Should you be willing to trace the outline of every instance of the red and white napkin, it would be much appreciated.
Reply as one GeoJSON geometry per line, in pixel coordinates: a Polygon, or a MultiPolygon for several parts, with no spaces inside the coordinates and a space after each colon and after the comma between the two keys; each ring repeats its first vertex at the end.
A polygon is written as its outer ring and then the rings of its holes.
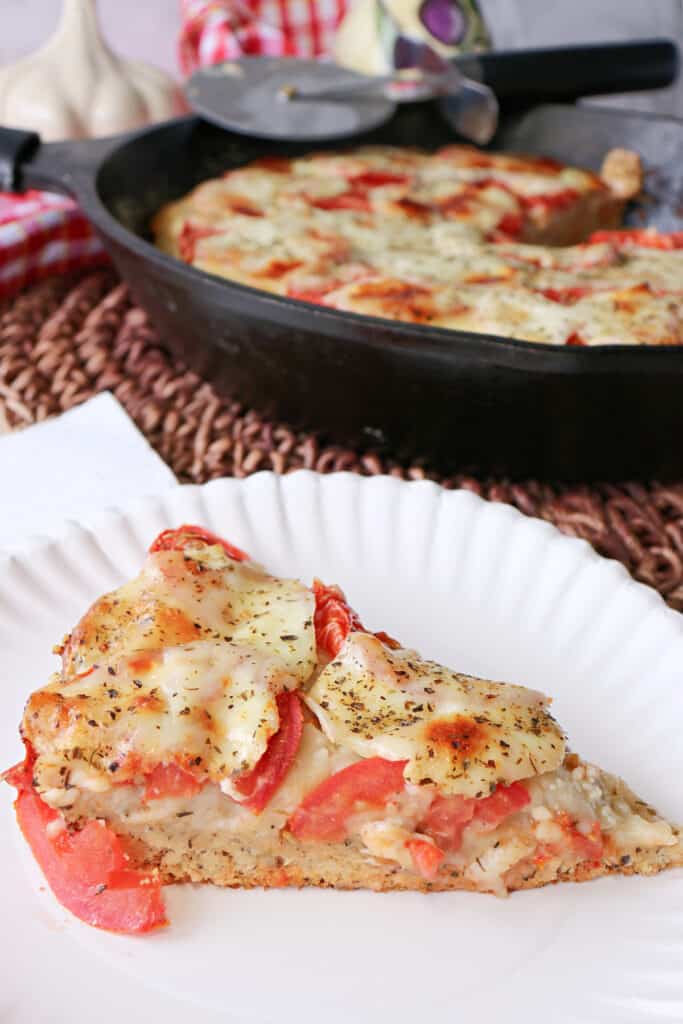
{"type": "MultiPolygon", "coordinates": [[[[183,75],[188,75],[198,68],[243,55],[318,57],[328,54],[338,25],[351,0],[181,0],[182,24],[178,44],[178,58],[183,75]]],[[[33,191],[22,194],[0,193],[0,300],[50,275],[104,263],[107,258],[96,234],[73,200],[49,193],[33,191]]]]}
{"type": "Polygon", "coordinates": [[[324,56],[330,52],[334,34],[351,0],[181,0],[183,23],[179,39],[179,61],[182,72],[187,76],[198,68],[244,55],[292,56],[306,58],[324,56]]]}

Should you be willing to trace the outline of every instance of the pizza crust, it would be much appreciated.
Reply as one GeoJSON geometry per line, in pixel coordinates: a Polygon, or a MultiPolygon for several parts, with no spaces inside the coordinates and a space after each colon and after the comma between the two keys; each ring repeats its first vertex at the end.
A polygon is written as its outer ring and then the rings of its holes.
{"type": "MultiPolygon", "coordinates": [[[[671,826],[674,843],[652,847],[616,846],[607,839],[605,856],[597,863],[564,863],[556,858],[538,867],[530,859],[521,861],[504,875],[503,884],[470,878],[464,871],[447,865],[430,881],[392,861],[373,856],[356,837],[341,843],[299,840],[285,829],[286,817],[264,817],[262,827],[240,832],[235,827],[220,829],[210,816],[204,828],[197,825],[202,820],[199,801],[174,804],[168,817],[131,825],[127,817],[114,812],[111,798],[102,793],[81,793],[72,807],[63,812],[68,823],[75,826],[92,817],[102,818],[123,838],[134,866],[152,870],[166,883],[201,882],[226,887],[312,887],[385,892],[403,890],[430,892],[465,890],[499,894],[566,881],[585,881],[611,874],[655,874],[666,869],[683,866],[683,843],[678,826],[671,826]]],[[[660,817],[616,777],[584,765],[572,754],[571,764],[595,771],[610,799],[647,822],[664,823],[660,817]]]]}

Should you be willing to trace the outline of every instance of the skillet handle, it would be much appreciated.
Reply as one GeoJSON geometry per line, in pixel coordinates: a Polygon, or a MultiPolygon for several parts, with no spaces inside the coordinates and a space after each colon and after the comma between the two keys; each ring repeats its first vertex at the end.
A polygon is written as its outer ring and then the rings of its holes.
{"type": "Polygon", "coordinates": [[[494,52],[456,58],[455,62],[463,74],[483,82],[491,87],[501,101],[526,102],[569,102],[585,96],[645,90],[667,87],[677,79],[679,68],[679,49],[671,39],[652,39],[637,42],[594,44],[570,47],[494,52]]]}
{"type": "Polygon", "coordinates": [[[0,127],[0,191],[15,191],[21,189],[21,169],[24,162],[30,160],[37,150],[40,144],[40,137],[36,132],[0,127]]]}

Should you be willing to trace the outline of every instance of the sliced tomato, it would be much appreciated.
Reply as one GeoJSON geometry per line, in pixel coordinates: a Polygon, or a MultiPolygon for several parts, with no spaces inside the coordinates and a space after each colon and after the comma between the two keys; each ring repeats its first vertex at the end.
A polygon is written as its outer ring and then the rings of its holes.
{"type": "Polygon", "coordinates": [[[235,787],[244,797],[239,803],[258,814],[264,809],[285,779],[293,763],[300,744],[303,727],[303,711],[300,699],[296,692],[285,692],[278,695],[277,702],[280,721],[279,729],[271,738],[265,752],[252,770],[241,775],[235,783],[235,787]]]}
{"type": "Polygon", "coordinates": [[[200,540],[209,545],[220,545],[230,557],[237,561],[246,561],[250,557],[238,548],[206,529],[196,525],[184,524],[177,528],[165,530],[158,536],[149,548],[150,553],[161,551],[181,551],[200,540]]]}
{"type": "MultiPolygon", "coordinates": [[[[342,590],[337,585],[326,585],[316,578],[312,587],[316,602],[314,621],[317,647],[325,652],[332,658],[336,657],[351,631],[366,631],[358,615],[348,603],[342,590]]],[[[393,649],[399,649],[401,644],[384,631],[373,633],[384,645],[393,649]]]]}
{"type": "Polygon", "coordinates": [[[463,831],[473,819],[476,801],[472,799],[456,795],[450,796],[439,796],[434,799],[420,827],[427,835],[431,836],[444,851],[456,851],[461,847],[463,831]]]}
{"type": "Polygon", "coordinates": [[[105,930],[127,934],[143,933],[164,925],[167,921],[160,883],[147,873],[130,868],[120,839],[108,826],[98,821],[89,821],[81,831],[73,832],[58,828],[60,814],[46,804],[30,786],[30,773],[25,764],[5,773],[5,780],[19,787],[15,810],[20,828],[58,901],[76,917],[88,924],[105,930]]]}
{"type": "Polygon", "coordinates": [[[410,181],[410,177],[404,174],[379,171],[368,171],[353,176],[351,179],[354,187],[367,188],[379,187],[392,184],[406,184],[410,181]]]}
{"type": "Polygon", "coordinates": [[[404,789],[403,772],[407,761],[389,761],[382,758],[374,757],[359,761],[333,774],[308,794],[290,818],[288,824],[290,832],[299,839],[309,839],[333,842],[342,842],[346,836],[346,824],[349,817],[354,813],[365,808],[384,806],[390,797],[404,789]]]}
{"type": "Polygon", "coordinates": [[[308,197],[309,203],[314,207],[325,210],[353,210],[367,212],[371,210],[371,206],[367,196],[363,190],[356,190],[352,188],[346,192],[327,197],[308,197]]]}
{"type": "Polygon", "coordinates": [[[493,830],[507,818],[529,804],[530,798],[529,792],[522,783],[516,782],[508,786],[498,786],[492,795],[479,799],[469,798],[457,795],[435,797],[420,827],[423,831],[434,839],[443,850],[456,851],[461,847],[463,831],[471,822],[476,821],[483,832],[493,830]]]}
{"type": "Polygon", "coordinates": [[[200,226],[194,225],[189,222],[185,222],[182,227],[178,241],[178,246],[180,258],[185,262],[192,263],[195,257],[196,245],[199,240],[209,237],[217,233],[214,229],[204,226],[200,226]]]}
{"type": "Polygon", "coordinates": [[[348,604],[341,588],[335,585],[326,585],[316,578],[312,587],[316,604],[314,618],[317,645],[333,659],[337,655],[347,637],[352,630],[362,630],[363,626],[357,614],[348,604]]]}
{"type": "Polygon", "coordinates": [[[673,250],[683,248],[683,231],[667,233],[660,233],[647,229],[624,229],[620,230],[602,230],[592,233],[588,239],[589,243],[611,242],[618,245],[630,243],[641,247],[665,250],[673,250]]]}
{"type": "Polygon", "coordinates": [[[316,304],[322,304],[327,294],[335,289],[337,283],[333,283],[331,286],[322,288],[300,289],[293,287],[288,287],[287,294],[288,297],[316,304]]]}
{"type": "Polygon", "coordinates": [[[272,259],[266,266],[254,273],[255,277],[270,279],[277,279],[284,276],[301,265],[301,260],[272,259]]]}
{"type": "Polygon", "coordinates": [[[263,217],[264,213],[258,206],[245,197],[233,195],[228,195],[223,198],[223,204],[230,210],[235,213],[251,217],[263,217]]]}
{"type": "Polygon", "coordinates": [[[523,224],[523,218],[521,214],[515,213],[506,213],[498,223],[496,230],[492,235],[492,240],[504,240],[518,237],[521,232],[523,224]],[[502,239],[499,239],[499,235],[503,235],[502,239]]]}
{"type": "Polygon", "coordinates": [[[494,793],[487,797],[475,801],[474,818],[480,825],[486,831],[495,829],[500,823],[529,804],[531,799],[528,789],[519,781],[506,786],[498,786],[494,793]]]}
{"type": "Polygon", "coordinates": [[[562,288],[548,288],[540,290],[542,295],[551,301],[566,305],[569,305],[591,294],[591,290],[583,286],[574,286],[562,288]]]}
{"type": "Polygon", "coordinates": [[[194,775],[175,763],[164,763],[158,765],[146,776],[145,783],[144,800],[148,801],[168,797],[194,797],[202,788],[203,783],[194,775]]]}
{"type": "Polygon", "coordinates": [[[568,346],[580,346],[584,347],[588,344],[578,332],[572,332],[566,340],[565,344],[568,346]]]}
{"type": "Polygon", "coordinates": [[[594,862],[599,861],[603,854],[603,838],[600,826],[597,821],[593,822],[588,831],[581,831],[568,813],[564,812],[557,815],[555,819],[562,829],[573,851],[581,861],[594,862]]]}
{"type": "Polygon", "coordinates": [[[440,866],[446,854],[437,846],[426,839],[414,838],[406,841],[406,846],[411,856],[416,871],[427,880],[432,880],[436,875],[440,866]]]}

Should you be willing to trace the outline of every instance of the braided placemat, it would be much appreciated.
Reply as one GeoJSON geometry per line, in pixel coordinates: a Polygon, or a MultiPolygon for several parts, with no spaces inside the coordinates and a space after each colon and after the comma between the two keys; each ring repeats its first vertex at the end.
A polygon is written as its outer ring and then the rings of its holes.
{"type": "Polygon", "coordinates": [[[109,269],[84,275],[53,278],[0,305],[0,430],[17,429],[65,410],[104,390],[111,390],[181,481],[200,483],[219,476],[243,476],[266,468],[281,473],[304,467],[324,473],[345,469],[368,475],[387,473],[407,479],[432,478],[447,487],[465,487],[493,501],[508,502],[525,513],[551,521],[565,533],[587,539],[599,553],[621,560],[636,578],[658,589],[672,607],[683,611],[683,484],[665,486],[632,484],[566,488],[531,482],[517,484],[459,476],[444,479],[420,464],[401,465],[375,453],[362,454],[327,443],[315,434],[300,433],[218,396],[212,387],[164,351],[144,312],[132,304],[126,289],[109,269]]]}

